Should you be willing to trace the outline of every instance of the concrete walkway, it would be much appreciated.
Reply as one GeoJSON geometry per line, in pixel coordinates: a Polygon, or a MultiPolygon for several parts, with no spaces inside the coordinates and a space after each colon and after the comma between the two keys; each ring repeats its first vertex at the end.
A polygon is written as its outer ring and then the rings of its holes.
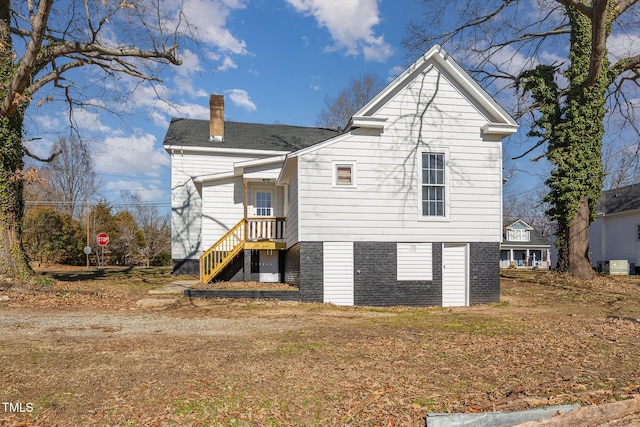
{"type": "Polygon", "coordinates": [[[149,294],[154,295],[184,295],[184,291],[198,284],[198,280],[179,280],[168,284],[159,288],[153,289],[148,291],[149,294]]]}

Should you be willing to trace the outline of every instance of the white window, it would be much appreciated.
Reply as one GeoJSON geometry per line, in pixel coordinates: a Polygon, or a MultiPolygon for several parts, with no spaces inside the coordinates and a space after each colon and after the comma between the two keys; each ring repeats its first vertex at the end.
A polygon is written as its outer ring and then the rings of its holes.
{"type": "Polygon", "coordinates": [[[397,243],[397,280],[412,281],[428,281],[433,280],[432,275],[432,243],[397,243]]]}
{"type": "Polygon", "coordinates": [[[256,201],[255,204],[256,216],[272,216],[272,192],[265,192],[257,191],[255,197],[256,201]]]}
{"type": "Polygon", "coordinates": [[[507,240],[510,241],[517,241],[528,242],[530,239],[529,235],[529,231],[525,229],[509,229],[508,232],[508,236],[507,240]]]}
{"type": "Polygon", "coordinates": [[[446,202],[446,188],[445,157],[445,153],[439,153],[423,152],[421,157],[421,215],[425,217],[444,217],[446,214],[445,210],[446,202]]]}
{"type": "Polygon", "coordinates": [[[337,187],[356,187],[356,161],[333,161],[333,185],[337,187]]]}

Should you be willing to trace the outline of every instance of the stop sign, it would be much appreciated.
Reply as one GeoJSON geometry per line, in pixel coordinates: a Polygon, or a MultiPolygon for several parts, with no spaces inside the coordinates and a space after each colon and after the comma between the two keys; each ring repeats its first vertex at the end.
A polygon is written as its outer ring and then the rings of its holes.
{"type": "Polygon", "coordinates": [[[97,241],[98,245],[102,246],[106,246],[109,242],[109,236],[105,233],[99,233],[97,236],[97,241]]]}

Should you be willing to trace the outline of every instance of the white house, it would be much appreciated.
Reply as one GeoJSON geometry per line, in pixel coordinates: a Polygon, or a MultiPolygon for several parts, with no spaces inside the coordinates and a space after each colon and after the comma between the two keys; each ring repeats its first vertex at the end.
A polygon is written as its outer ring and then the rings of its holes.
{"type": "Polygon", "coordinates": [[[172,157],[172,251],[175,272],[199,272],[202,281],[221,279],[283,281],[299,286],[301,300],[350,305],[466,305],[499,301],[499,254],[502,237],[502,139],[518,130],[516,123],[440,46],[434,46],[356,113],[343,133],[325,129],[224,122],[222,97],[211,97],[211,121],[173,119],[163,144],[172,157]]]}
{"type": "Polygon", "coordinates": [[[640,183],[603,192],[597,206],[597,218],[591,225],[589,229],[589,244],[592,266],[601,272],[611,260],[627,260],[631,274],[635,273],[640,264],[640,183]]]}
{"type": "Polygon", "coordinates": [[[500,268],[535,268],[548,269],[550,266],[550,238],[542,235],[538,230],[521,220],[517,220],[506,227],[500,252],[500,268]]]}

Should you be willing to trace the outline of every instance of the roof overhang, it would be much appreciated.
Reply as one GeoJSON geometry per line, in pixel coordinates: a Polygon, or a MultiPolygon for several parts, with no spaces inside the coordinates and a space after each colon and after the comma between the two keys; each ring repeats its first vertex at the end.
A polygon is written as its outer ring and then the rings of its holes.
{"type": "Polygon", "coordinates": [[[267,179],[275,181],[280,174],[281,166],[286,156],[284,155],[270,157],[236,162],[233,165],[233,171],[228,171],[219,173],[202,175],[194,177],[193,180],[196,183],[209,183],[235,177],[243,177],[244,179],[259,180],[263,180],[267,179]],[[271,165],[277,165],[274,167],[267,167],[271,165]]]}
{"type": "Polygon", "coordinates": [[[195,146],[171,145],[164,146],[165,150],[171,154],[188,153],[213,153],[236,154],[240,154],[249,156],[256,155],[265,156],[263,155],[272,156],[286,155],[290,151],[279,151],[267,150],[247,149],[233,148],[217,147],[195,146]]]}

